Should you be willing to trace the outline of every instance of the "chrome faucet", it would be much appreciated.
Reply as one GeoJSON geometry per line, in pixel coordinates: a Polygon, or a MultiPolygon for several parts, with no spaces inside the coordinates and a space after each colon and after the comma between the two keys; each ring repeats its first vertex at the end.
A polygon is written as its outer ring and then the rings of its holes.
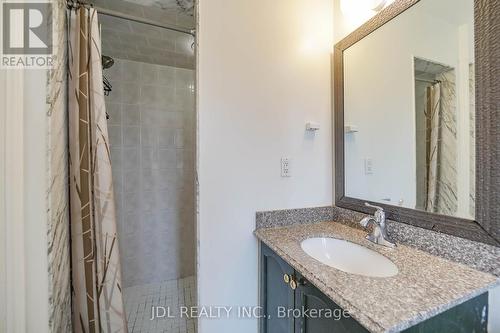
{"type": "Polygon", "coordinates": [[[365,229],[371,222],[373,225],[373,231],[365,237],[367,239],[373,243],[393,248],[397,245],[390,240],[387,234],[386,227],[386,218],[385,213],[382,207],[372,205],[368,203],[365,203],[366,206],[377,209],[373,216],[368,216],[364,218],[359,222],[365,229]]]}

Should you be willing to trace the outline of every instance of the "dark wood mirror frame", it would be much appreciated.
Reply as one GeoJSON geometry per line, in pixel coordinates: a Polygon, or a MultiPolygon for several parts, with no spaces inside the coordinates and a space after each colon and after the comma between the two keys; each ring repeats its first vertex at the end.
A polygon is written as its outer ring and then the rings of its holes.
{"type": "MultiPolygon", "coordinates": [[[[474,0],[475,63],[476,127],[476,202],[475,221],[406,208],[371,202],[384,207],[389,219],[404,223],[500,247],[500,7],[496,1],[486,0],[474,0]]],[[[411,7],[421,0],[397,0],[334,46],[334,94],[335,132],[334,137],[335,159],[335,206],[365,213],[373,213],[372,209],[365,207],[363,200],[345,196],[344,147],[344,90],[343,67],[343,52],[348,48],[411,7]]]]}

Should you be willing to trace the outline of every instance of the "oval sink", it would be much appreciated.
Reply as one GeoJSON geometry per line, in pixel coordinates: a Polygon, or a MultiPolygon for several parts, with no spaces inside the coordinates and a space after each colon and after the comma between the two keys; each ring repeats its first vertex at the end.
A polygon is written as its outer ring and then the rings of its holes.
{"type": "Polygon", "coordinates": [[[301,242],[301,247],[308,255],[324,264],[342,271],[349,273],[372,277],[390,277],[398,274],[398,268],[393,262],[384,256],[374,251],[360,245],[348,241],[331,238],[321,238],[309,238],[301,242]]]}

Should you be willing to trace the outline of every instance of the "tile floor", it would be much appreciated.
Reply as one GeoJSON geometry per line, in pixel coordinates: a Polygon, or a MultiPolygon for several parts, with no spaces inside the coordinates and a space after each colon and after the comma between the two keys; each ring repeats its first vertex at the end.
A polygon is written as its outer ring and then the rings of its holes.
{"type": "Polygon", "coordinates": [[[183,279],[165,281],[160,283],[135,286],[129,287],[124,289],[124,297],[125,307],[127,314],[129,333],[196,333],[196,320],[180,314],[180,307],[196,306],[196,289],[194,275],[183,279]],[[157,310],[161,317],[150,320],[152,315],[152,309],[157,310]],[[170,314],[173,318],[167,318],[167,310],[170,314]],[[166,315],[161,318],[162,313],[166,315]]]}

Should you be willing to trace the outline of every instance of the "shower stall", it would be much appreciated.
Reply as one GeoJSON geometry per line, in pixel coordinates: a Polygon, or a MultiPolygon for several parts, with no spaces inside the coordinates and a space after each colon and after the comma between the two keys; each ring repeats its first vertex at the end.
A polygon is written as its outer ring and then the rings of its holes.
{"type": "Polygon", "coordinates": [[[101,26],[102,51],[105,97],[117,216],[118,236],[121,259],[123,291],[129,332],[196,332],[195,320],[187,318],[158,318],[150,321],[152,308],[157,306],[168,308],[174,314],[182,306],[196,305],[195,268],[196,249],[195,202],[195,39],[191,29],[195,26],[192,8],[186,2],[166,1],[169,6],[143,6],[119,0],[95,1],[101,26]]]}

